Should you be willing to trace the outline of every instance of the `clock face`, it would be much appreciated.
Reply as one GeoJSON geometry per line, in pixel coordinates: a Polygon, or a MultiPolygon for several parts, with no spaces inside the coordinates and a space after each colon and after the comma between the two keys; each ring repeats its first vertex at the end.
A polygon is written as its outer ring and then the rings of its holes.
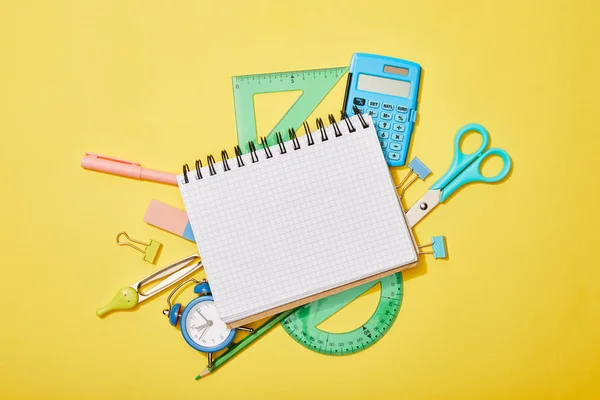
{"type": "Polygon", "coordinates": [[[231,331],[220,318],[213,300],[206,300],[189,305],[189,311],[187,310],[185,318],[185,327],[189,339],[203,351],[213,348],[221,348],[228,344],[226,341],[231,341],[233,338],[231,331]]]}

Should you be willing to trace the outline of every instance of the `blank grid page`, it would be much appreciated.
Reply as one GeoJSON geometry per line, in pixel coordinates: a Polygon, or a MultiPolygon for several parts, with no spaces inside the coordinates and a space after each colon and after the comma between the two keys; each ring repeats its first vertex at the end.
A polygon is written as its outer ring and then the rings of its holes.
{"type": "Polygon", "coordinates": [[[357,131],[349,133],[344,122],[338,123],[343,135],[336,138],[331,126],[327,127],[328,140],[322,143],[319,131],[313,133],[314,145],[308,146],[306,135],[299,137],[300,149],[294,150],[292,141],[285,142],[286,153],[282,154],[278,145],[271,146],[272,157],[266,158],[264,149],[256,150],[260,160],[253,164],[249,153],[243,156],[244,166],[239,168],[236,158],[228,160],[230,171],[225,171],[222,163],[215,164],[216,175],[211,176],[207,167],[201,169],[203,179],[197,179],[195,170],[188,174],[190,182],[185,185],[182,174],[178,177],[181,192],[220,316],[228,323],[416,261],[417,254],[371,120],[365,116],[370,128],[363,129],[355,115],[350,119],[357,131]]]}

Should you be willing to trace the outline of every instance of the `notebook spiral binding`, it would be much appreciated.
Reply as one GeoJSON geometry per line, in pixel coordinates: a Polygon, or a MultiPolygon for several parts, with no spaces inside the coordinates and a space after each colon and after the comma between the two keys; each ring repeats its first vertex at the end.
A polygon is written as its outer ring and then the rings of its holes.
{"type": "MultiPolygon", "coordinates": [[[[355,132],[356,130],[347,114],[343,111],[341,111],[341,121],[337,122],[333,114],[328,114],[328,120],[333,129],[334,137],[341,137],[342,133],[338,124],[344,121],[349,132],[355,132]]],[[[320,136],[321,142],[329,141],[325,124],[321,118],[317,118],[316,123],[320,136]]],[[[299,150],[301,147],[294,128],[288,129],[288,136],[293,150],[299,150]]],[[[266,137],[260,137],[260,145],[267,159],[274,157],[266,137]]],[[[250,158],[253,163],[259,162],[258,152],[262,150],[257,148],[253,140],[248,143],[250,151],[250,158]]],[[[231,170],[230,163],[233,159],[230,160],[227,150],[221,150],[221,157],[224,173],[231,170]]],[[[280,154],[286,154],[288,151],[282,134],[278,131],[275,135],[280,154]]],[[[240,145],[234,146],[235,160],[239,168],[245,166],[240,145]]],[[[215,157],[211,154],[207,156],[207,163],[209,170],[209,175],[212,176],[217,174],[215,166],[216,162],[215,157]]],[[[315,141],[308,122],[304,121],[303,126],[306,134],[308,146],[314,145],[315,141]]],[[[358,117],[359,121],[363,128],[370,127],[357,106],[353,106],[353,111],[358,117]]],[[[203,166],[202,161],[199,159],[195,161],[196,180],[204,179],[201,170],[203,166]]],[[[183,164],[183,175],[185,184],[189,183],[190,168],[188,164],[183,164]]]]}

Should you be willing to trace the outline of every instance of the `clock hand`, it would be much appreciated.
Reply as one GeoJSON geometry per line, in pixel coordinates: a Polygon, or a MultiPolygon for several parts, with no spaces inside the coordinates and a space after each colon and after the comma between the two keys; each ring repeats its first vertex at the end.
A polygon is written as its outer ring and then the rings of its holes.
{"type": "Polygon", "coordinates": [[[198,310],[195,311],[208,323],[208,319],[205,318],[202,313],[198,310]]]}
{"type": "Polygon", "coordinates": [[[202,328],[206,327],[207,325],[208,324],[203,324],[203,325],[195,327],[195,329],[200,330],[202,328]]]}
{"type": "Polygon", "coordinates": [[[206,326],[204,330],[200,336],[198,340],[202,340],[202,338],[207,331],[208,330],[208,326],[206,326]]]}

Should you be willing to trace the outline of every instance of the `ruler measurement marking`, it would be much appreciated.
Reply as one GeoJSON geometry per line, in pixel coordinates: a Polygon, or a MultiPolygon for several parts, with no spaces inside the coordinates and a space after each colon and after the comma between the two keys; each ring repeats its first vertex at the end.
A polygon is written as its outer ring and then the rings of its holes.
{"type": "Polygon", "coordinates": [[[317,70],[302,70],[238,76],[233,77],[234,101],[238,142],[244,153],[249,151],[248,142],[253,141],[256,145],[258,136],[266,136],[268,140],[273,138],[274,132],[280,131],[284,132],[291,128],[298,129],[308,117],[337,83],[348,69],[347,67],[339,67],[317,70]],[[302,94],[284,115],[270,132],[257,132],[254,98],[254,94],[283,92],[302,89],[302,94]]]}
{"type": "MultiPolygon", "coordinates": [[[[310,323],[310,319],[322,321],[330,317],[319,314],[318,301],[310,315],[306,314],[302,316],[298,313],[294,316],[299,321],[298,325],[303,334],[314,337],[316,341],[325,342],[325,346],[317,348],[313,346],[307,346],[297,332],[286,329],[294,339],[305,347],[322,354],[336,355],[353,354],[361,351],[369,347],[378,341],[389,331],[399,312],[402,296],[402,275],[397,275],[384,278],[379,281],[381,290],[378,306],[371,317],[357,328],[348,332],[340,333],[334,333],[323,331],[310,323]]],[[[332,308],[339,311],[343,306],[332,308]]],[[[344,305],[350,304],[347,300],[344,305]]],[[[325,307],[325,314],[327,309],[333,309],[325,307]]]]}

